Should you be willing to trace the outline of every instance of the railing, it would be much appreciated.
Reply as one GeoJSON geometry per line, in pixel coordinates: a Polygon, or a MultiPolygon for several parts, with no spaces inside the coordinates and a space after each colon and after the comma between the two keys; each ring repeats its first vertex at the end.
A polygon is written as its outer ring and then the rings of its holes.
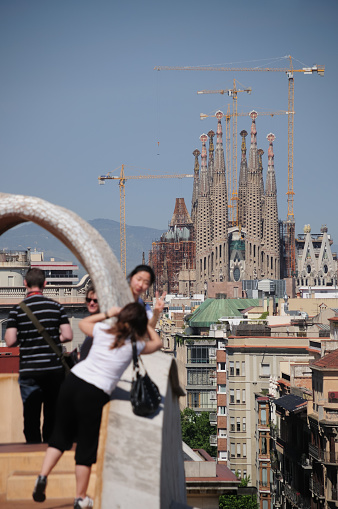
{"type": "Polygon", "coordinates": [[[332,486],[331,489],[331,500],[333,500],[337,501],[338,499],[338,492],[337,487],[332,486]]]}
{"type": "Polygon", "coordinates": [[[215,435],[211,435],[210,438],[210,446],[217,446],[217,436],[215,435]]]}
{"type": "Polygon", "coordinates": [[[315,446],[311,444],[309,444],[309,454],[315,458],[315,459],[324,463],[338,464],[338,452],[334,451],[324,451],[320,450],[315,446]]]}
{"type": "Polygon", "coordinates": [[[299,509],[308,509],[311,505],[310,501],[306,498],[305,498],[296,490],[289,485],[287,483],[284,488],[284,491],[286,499],[292,504],[292,506],[296,507],[299,509]]]}
{"type": "Polygon", "coordinates": [[[215,413],[210,413],[209,416],[209,420],[210,424],[214,423],[217,424],[217,414],[215,413]]]}
{"type": "Polygon", "coordinates": [[[310,491],[315,495],[318,497],[323,498],[324,496],[324,490],[323,483],[315,480],[311,477],[310,480],[310,491]]]}

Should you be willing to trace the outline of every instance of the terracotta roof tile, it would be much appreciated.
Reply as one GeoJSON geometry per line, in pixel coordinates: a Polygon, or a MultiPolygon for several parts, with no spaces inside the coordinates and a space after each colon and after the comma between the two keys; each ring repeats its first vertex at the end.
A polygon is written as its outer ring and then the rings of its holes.
{"type": "Polygon", "coordinates": [[[310,367],[327,368],[334,368],[338,369],[338,349],[335,350],[329,353],[313,363],[312,363],[310,367]]]}

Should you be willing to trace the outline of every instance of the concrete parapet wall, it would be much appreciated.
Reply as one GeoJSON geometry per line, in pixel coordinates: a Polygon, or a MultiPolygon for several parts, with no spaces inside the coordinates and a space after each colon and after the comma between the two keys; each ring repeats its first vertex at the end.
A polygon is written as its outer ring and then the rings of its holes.
{"type": "Polygon", "coordinates": [[[102,509],[134,509],[134,507],[152,509],[170,509],[174,503],[186,504],[185,479],[178,402],[178,397],[173,391],[177,389],[178,381],[175,377],[175,359],[161,352],[143,358],[149,375],[159,387],[162,397],[160,409],[155,415],[148,418],[140,417],[133,414],[129,398],[132,375],[132,365],[128,368],[113,395],[107,420],[106,436],[101,438],[105,443],[104,452],[98,463],[98,477],[102,476],[102,486],[95,500],[95,507],[102,509]]]}
{"type": "Polygon", "coordinates": [[[1,417],[0,422],[0,444],[11,443],[21,443],[26,441],[23,433],[23,410],[18,381],[18,374],[0,374],[0,413],[1,417]]]}

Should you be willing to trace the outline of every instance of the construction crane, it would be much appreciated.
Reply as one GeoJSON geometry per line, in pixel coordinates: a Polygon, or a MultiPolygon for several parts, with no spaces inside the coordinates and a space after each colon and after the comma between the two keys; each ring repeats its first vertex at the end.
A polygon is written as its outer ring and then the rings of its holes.
{"type": "Polygon", "coordinates": [[[159,175],[146,175],[130,176],[126,176],[124,172],[124,166],[122,163],[120,175],[118,176],[111,174],[114,172],[109,172],[105,175],[98,176],[99,184],[105,184],[106,180],[119,180],[120,198],[120,262],[122,271],[126,277],[126,233],[125,210],[125,186],[126,180],[145,179],[175,178],[180,178],[195,177],[191,174],[173,174],[169,175],[165,174],[159,175]]]}
{"type": "MultiPolygon", "coordinates": [[[[233,122],[232,137],[232,145],[233,149],[232,154],[232,175],[229,171],[230,179],[229,184],[230,190],[230,193],[232,188],[232,195],[230,200],[234,200],[238,199],[237,196],[237,115],[237,97],[239,92],[245,92],[251,94],[252,90],[250,86],[249,88],[238,89],[236,85],[236,81],[237,80],[233,79],[233,89],[215,90],[206,90],[198,91],[197,94],[214,94],[212,93],[226,94],[233,99],[232,118],[233,122]]],[[[231,221],[235,221],[235,214],[236,202],[228,201],[232,204],[230,208],[231,218],[230,216],[231,221]]],[[[228,121],[226,124],[229,129],[228,121]]]]}
{"type": "MultiPolygon", "coordinates": [[[[235,113],[230,113],[228,104],[228,112],[222,116],[226,119],[226,158],[227,184],[229,183],[227,188],[228,192],[228,201],[229,215],[232,222],[238,226],[238,197],[237,186],[238,182],[237,177],[237,157],[236,160],[236,164],[232,168],[233,172],[231,178],[230,173],[230,139],[229,135],[230,129],[229,125],[231,117],[233,117],[235,113]]],[[[261,112],[256,114],[259,116],[270,116],[290,114],[294,114],[295,113],[282,110],[279,110],[274,112],[261,112]]],[[[200,113],[200,119],[203,120],[210,117],[216,117],[216,114],[209,114],[200,113]]],[[[251,112],[242,112],[236,113],[236,117],[241,116],[249,116],[251,112]]],[[[237,122],[236,124],[236,131],[237,129],[237,122]]],[[[236,150],[237,152],[237,145],[236,150]]]]}
{"type": "MultiPolygon", "coordinates": [[[[294,69],[292,58],[290,55],[282,58],[289,59],[289,67],[235,67],[195,66],[188,66],[184,67],[176,66],[171,67],[167,66],[157,66],[153,70],[173,70],[194,71],[245,72],[281,72],[285,73],[288,79],[288,112],[294,112],[294,73],[302,73],[306,75],[317,74],[324,77],[325,66],[319,65],[315,65],[311,67],[304,67],[300,69],[294,69]]],[[[287,277],[294,277],[296,268],[295,255],[295,223],[293,206],[294,202],[293,177],[293,153],[294,131],[294,115],[288,115],[288,187],[287,196],[288,208],[287,219],[285,225],[285,239],[286,261],[286,267],[287,277]]]]}

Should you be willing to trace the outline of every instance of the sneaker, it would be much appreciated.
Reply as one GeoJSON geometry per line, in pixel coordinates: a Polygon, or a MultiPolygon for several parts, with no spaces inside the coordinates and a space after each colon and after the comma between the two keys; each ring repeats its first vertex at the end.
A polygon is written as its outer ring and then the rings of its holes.
{"type": "Polygon", "coordinates": [[[93,500],[89,497],[87,495],[84,499],[80,498],[76,498],[74,501],[74,509],[93,508],[93,500]]]}
{"type": "Polygon", "coordinates": [[[46,498],[45,491],[47,483],[47,478],[48,477],[39,475],[36,480],[35,486],[32,494],[34,501],[39,502],[44,502],[46,498]]]}

